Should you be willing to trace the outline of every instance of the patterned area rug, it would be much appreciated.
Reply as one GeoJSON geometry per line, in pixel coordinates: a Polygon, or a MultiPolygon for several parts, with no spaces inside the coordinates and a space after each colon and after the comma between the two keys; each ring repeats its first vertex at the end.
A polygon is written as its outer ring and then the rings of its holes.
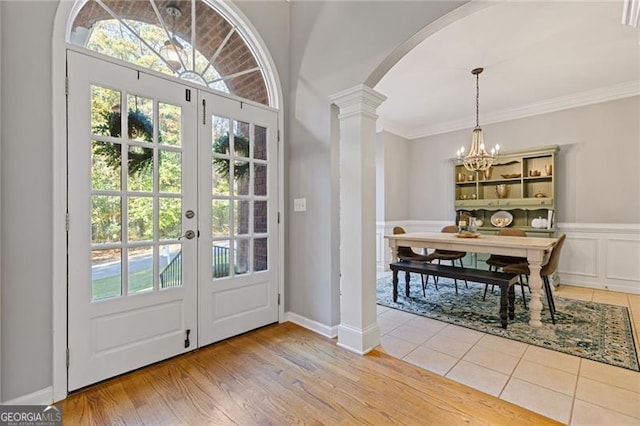
{"type": "MultiPolygon", "coordinates": [[[[459,295],[456,296],[453,280],[440,278],[437,291],[431,277],[427,286],[427,296],[423,298],[420,276],[416,274],[411,274],[410,297],[405,297],[404,272],[399,274],[399,294],[397,304],[393,302],[391,276],[377,279],[377,304],[382,305],[483,332],[617,366],[636,371],[640,371],[628,309],[626,307],[554,297],[556,308],[556,326],[552,324],[545,298],[543,294],[542,328],[531,327],[528,323],[529,313],[523,306],[520,286],[516,286],[515,320],[510,320],[506,330],[501,328],[499,313],[499,290],[497,286],[493,293],[487,292],[486,301],[481,300],[485,285],[470,282],[467,289],[462,281],[458,281],[459,295]]],[[[525,290],[528,305],[530,294],[525,290]]]]}

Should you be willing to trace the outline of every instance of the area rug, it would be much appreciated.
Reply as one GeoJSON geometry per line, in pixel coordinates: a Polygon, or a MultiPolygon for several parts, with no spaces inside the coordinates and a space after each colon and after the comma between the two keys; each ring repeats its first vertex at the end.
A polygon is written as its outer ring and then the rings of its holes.
{"type": "MultiPolygon", "coordinates": [[[[499,288],[492,293],[487,291],[486,301],[482,300],[485,285],[469,282],[466,289],[463,281],[458,281],[459,294],[456,296],[453,280],[440,278],[437,291],[431,277],[427,286],[427,296],[423,297],[420,275],[411,273],[410,296],[405,296],[404,273],[400,273],[397,302],[393,302],[392,277],[386,277],[377,279],[377,304],[417,314],[422,316],[522,342],[640,372],[628,308],[620,306],[555,297],[556,313],[556,325],[552,324],[546,300],[543,300],[542,327],[536,328],[528,325],[529,311],[523,306],[520,286],[516,286],[515,319],[510,321],[506,330],[501,328],[499,313],[499,288]]],[[[528,305],[530,295],[525,291],[528,305]]]]}

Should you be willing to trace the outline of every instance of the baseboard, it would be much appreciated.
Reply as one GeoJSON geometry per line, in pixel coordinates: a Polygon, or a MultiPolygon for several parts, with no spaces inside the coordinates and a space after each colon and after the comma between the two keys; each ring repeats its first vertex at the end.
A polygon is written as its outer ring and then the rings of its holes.
{"type": "Polygon", "coordinates": [[[54,387],[50,386],[41,390],[6,401],[2,402],[1,405],[49,405],[53,403],[53,388],[54,387]]]}
{"type": "Polygon", "coordinates": [[[329,338],[333,338],[337,337],[338,333],[338,326],[328,326],[319,322],[312,320],[300,315],[289,311],[285,313],[285,321],[288,321],[298,325],[314,332],[329,338]]]}
{"type": "Polygon", "coordinates": [[[365,355],[371,351],[380,344],[380,330],[377,321],[364,329],[355,328],[345,324],[341,324],[338,328],[338,339],[337,346],[360,355],[365,355]]]}

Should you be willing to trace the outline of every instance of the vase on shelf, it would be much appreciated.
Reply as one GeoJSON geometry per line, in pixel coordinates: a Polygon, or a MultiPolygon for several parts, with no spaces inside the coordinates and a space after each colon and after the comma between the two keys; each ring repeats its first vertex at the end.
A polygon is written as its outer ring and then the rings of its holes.
{"type": "Polygon", "coordinates": [[[490,180],[493,168],[491,167],[490,167],[483,171],[485,180],[490,180]]]}
{"type": "Polygon", "coordinates": [[[505,184],[498,184],[500,185],[496,185],[496,193],[498,197],[498,198],[503,199],[501,198],[506,198],[508,194],[508,186],[505,184]]]}
{"type": "Polygon", "coordinates": [[[547,164],[549,165],[545,165],[545,172],[547,176],[551,176],[552,174],[552,164],[547,164]]]}

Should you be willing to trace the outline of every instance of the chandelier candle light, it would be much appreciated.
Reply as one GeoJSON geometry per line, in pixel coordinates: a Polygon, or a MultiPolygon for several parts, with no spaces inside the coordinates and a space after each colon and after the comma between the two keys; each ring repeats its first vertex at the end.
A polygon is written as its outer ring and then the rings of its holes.
{"type": "Polygon", "coordinates": [[[485,148],[482,129],[479,125],[479,74],[483,72],[483,68],[474,68],[471,72],[476,78],[476,125],[473,131],[471,144],[469,153],[465,156],[465,150],[462,146],[457,152],[458,163],[463,164],[466,169],[470,171],[483,171],[489,169],[494,162],[498,155],[500,147],[497,145],[491,149],[491,153],[488,153],[485,148]]]}

